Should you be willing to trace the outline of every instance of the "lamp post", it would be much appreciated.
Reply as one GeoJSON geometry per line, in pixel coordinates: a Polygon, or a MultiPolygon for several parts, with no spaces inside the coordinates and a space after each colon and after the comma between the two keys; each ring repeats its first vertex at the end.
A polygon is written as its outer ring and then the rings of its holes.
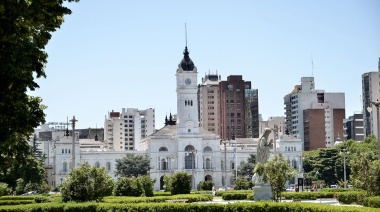
{"type": "Polygon", "coordinates": [[[195,178],[194,174],[195,158],[195,154],[197,151],[193,149],[193,150],[190,151],[186,153],[189,157],[190,153],[192,157],[191,165],[192,169],[192,180],[193,184],[192,182],[193,189],[197,188],[195,186],[195,178]]]}
{"type": "MultiPolygon", "coordinates": [[[[316,174],[317,185],[318,187],[318,181],[319,183],[318,179],[319,175],[318,177],[319,174],[319,171],[317,170],[315,174],[316,174]]],[[[316,190],[317,192],[317,188],[316,186],[316,190]]]]}
{"type": "Polygon", "coordinates": [[[345,185],[347,185],[346,180],[346,154],[347,150],[344,148],[342,149],[341,150],[342,155],[343,153],[344,161],[344,188],[348,187],[345,185]]]}
{"type": "Polygon", "coordinates": [[[377,116],[377,131],[378,147],[378,158],[380,161],[380,129],[379,131],[380,123],[379,125],[380,121],[379,112],[380,102],[379,100],[373,101],[370,100],[370,104],[371,102],[374,106],[375,104],[377,116]]]}
{"type": "Polygon", "coordinates": [[[226,180],[227,176],[227,169],[226,171],[227,165],[226,167],[227,162],[226,151],[226,147],[227,141],[225,140],[221,140],[220,143],[224,145],[224,168],[223,166],[224,170],[223,178],[224,180],[224,185],[226,192],[227,190],[227,184],[226,180]]]}
{"type": "Polygon", "coordinates": [[[60,184],[62,184],[62,182],[63,178],[61,176],[60,178],[60,184]]]}

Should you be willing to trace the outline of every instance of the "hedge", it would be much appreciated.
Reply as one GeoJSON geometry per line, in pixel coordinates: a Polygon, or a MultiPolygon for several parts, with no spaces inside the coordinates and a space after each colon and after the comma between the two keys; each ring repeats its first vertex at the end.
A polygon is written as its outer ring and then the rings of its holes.
{"type": "Polygon", "coordinates": [[[216,194],[214,195],[219,196],[223,196],[224,193],[240,193],[249,194],[253,194],[253,190],[228,190],[226,191],[216,191],[216,194]]]}
{"type": "Polygon", "coordinates": [[[247,200],[249,194],[245,193],[223,193],[222,198],[224,200],[247,200]]]}
{"type": "Polygon", "coordinates": [[[380,196],[370,196],[372,197],[367,197],[363,199],[363,205],[367,207],[378,208],[380,208],[380,196]]]}
{"type": "Polygon", "coordinates": [[[268,212],[296,211],[321,212],[321,211],[332,212],[373,212],[380,211],[380,209],[363,207],[349,206],[337,206],[324,204],[306,203],[283,203],[285,202],[277,203],[266,201],[268,202],[253,202],[224,204],[199,204],[177,203],[154,203],[156,204],[149,203],[127,204],[103,203],[90,202],[86,203],[72,203],[72,202],[63,204],[55,203],[47,203],[12,206],[4,206],[0,207],[0,212],[22,212],[20,211],[33,212],[42,211],[47,212],[51,211],[58,212],[67,212],[71,211],[80,212],[101,212],[112,211],[116,212],[123,211],[150,212],[155,212],[159,211],[166,212],[200,211],[205,212],[223,212],[221,211],[229,212],[252,211],[268,212]]]}
{"type": "Polygon", "coordinates": [[[366,192],[362,191],[355,191],[353,192],[345,192],[335,193],[337,199],[340,203],[347,204],[352,204],[357,203],[355,204],[363,205],[363,201],[366,196],[367,196],[366,192]]]}
{"type": "Polygon", "coordinates": [[[7,205],[14,205],[29,204],[35,203],[34,200],[0,200],[0,206],[7,205]]]}
{"type": "Polygon", "coordinates": [[[117,196],[119,197],[113,196],[104,197],[103,202],[110,203],[124,203],[122,204],[131,203],[146,203],[153,202],[157,203],[160,202],[164,202],[167,200],[184,199],[188,199],[188,203],[194,202],[207,201],[212,201],[213,198],[212,195],[208,195],[190,194],[183,194],[179,195],[167,196],[145,197],[123,197],[117,196]]]}

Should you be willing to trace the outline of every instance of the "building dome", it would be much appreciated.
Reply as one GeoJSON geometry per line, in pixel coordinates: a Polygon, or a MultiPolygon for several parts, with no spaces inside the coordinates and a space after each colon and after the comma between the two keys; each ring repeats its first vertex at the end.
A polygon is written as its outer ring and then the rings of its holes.
{"type": "Polygon", "coordinates": [[[184,53],[184,57],[179,65],[184,71],[192,71],[194,68],[194,64],[192,60],[190,59],[189,54],[187,47],[186,45],[183,55],[184,53]]]}

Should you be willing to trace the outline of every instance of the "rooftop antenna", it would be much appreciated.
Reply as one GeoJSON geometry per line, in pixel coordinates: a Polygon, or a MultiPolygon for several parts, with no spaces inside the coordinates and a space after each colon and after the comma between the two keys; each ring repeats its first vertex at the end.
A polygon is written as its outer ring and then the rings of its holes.
{"type": "Polygon", "coordinates": [[[312,72],[312,78],[313,76],[314,67],[313,60],[313,56],[311,54],[311,58],[312,72]]]}

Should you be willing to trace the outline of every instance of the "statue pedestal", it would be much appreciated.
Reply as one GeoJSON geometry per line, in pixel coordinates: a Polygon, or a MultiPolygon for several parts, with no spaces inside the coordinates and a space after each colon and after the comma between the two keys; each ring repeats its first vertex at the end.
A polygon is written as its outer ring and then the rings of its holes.
{"type": "Polygon", "coordinates": [[[255,186],[253,187],[254,195],[254,201],[269,200],[273,199],[272,198],[272,194],[270,185],[264,185],[260,186],[255,186]]]}

